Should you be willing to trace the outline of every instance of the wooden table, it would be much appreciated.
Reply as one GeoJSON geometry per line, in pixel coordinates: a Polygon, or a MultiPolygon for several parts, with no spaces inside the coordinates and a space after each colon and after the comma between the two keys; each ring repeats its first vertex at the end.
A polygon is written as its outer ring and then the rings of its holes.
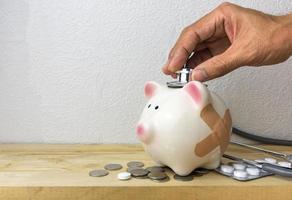
{"type": "MultiPolygon", "coordinates": [[[[241,182],[219,175],[215,171],[201,177],[196,177],[192,182],[183,182],[177,181],[172,178],[169,182],[162,183],[158,183],[145,179],[132,179],[128,181],[119,181],[116,177],[118,172],[125,170],[127,162],[133,160],[141,161],[150,166],[154,164],[144,152],[140,145],[44,145],[4,144],[0,146],[0,199],[6,200],[13,199],[59,199],[63,200],[68,199],[72,200],[77,199],[104,199],[108,200],[117,199],[122,200],[127,199],[131,200],[144,199],[150,200],[169,199],[190,199],[195,200],[210,199],[223,200],[232,199],[238,200],[243,199],[274,199],[292,199],[292,179],[284,178],[273,176],[260,179],[248,182],[241,182]],[[108,163],[119,163],[123,165],[124,169],[112,172],[108,176],[97,178],[88,176],[88,172],[93,169],[101,168],[108,163]]],[[[265,155],[238,147],[230,146],[228,150],[229,154],[239,155],[248,158],[263,158],[265,155]]],[[[267,148],[279,151],[292,153],[292,147],[270,146],[264,146],[267,148]]]]}

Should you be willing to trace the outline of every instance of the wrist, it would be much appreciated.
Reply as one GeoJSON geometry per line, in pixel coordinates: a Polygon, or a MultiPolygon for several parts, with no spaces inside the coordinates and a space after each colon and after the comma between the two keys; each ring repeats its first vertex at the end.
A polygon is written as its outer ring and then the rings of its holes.
{"type": "Polygon", "coordinates": [[[284,26],[290,26],[291,29],[292,23],[292,13],[290,13],[282,16],[279,16],[281,21],[284,26]]]}
{"type": "Polygon", "coordinates": [[[280,37],[284,38],[283,39],[283,43],[281,44],[287,47],[285,48],[290,54],[291,57],[292,53],[292,13],[289,14],[281,16],[279,16],[279,21],[278,21],[280,25],[280,32],[279,30],[280,37]]]}

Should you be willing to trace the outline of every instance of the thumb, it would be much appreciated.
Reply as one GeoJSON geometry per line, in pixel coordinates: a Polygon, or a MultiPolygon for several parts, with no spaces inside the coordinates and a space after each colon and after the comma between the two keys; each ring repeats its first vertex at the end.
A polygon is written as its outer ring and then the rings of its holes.
{"type": "Polygon", "coordinates": [[[195,80],[203,82],[209,80],[222,76],[228,73],[241,66],[242,66],[242,63],[240,58],[240,54],[236,53],[226,50],[225,52],[219,55],[217,55],[207,60],[199,65],[193,70],[192,75],[192,80],[195,80]]]}

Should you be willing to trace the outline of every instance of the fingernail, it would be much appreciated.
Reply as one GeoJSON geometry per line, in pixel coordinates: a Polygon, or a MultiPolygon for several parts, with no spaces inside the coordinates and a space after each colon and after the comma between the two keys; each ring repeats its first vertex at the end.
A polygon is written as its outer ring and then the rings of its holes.
{"type": "Polygon", "coordinates": [[[204,70],[206,69],[201,68],[203,69],[196,69],[196,67],[193,71],[192,75],[192,79],[198,81],[203,82],[208,80],[208,76],[206,71],[204,70]]]}

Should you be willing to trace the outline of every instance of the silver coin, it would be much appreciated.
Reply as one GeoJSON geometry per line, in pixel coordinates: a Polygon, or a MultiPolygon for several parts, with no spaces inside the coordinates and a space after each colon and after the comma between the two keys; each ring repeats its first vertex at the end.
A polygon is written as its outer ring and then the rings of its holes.
{"type": "Polygon", "coordinates": [[[173,172],[174,174],[174,172],[171,168],[167,166],[162,166],[164,167],[160,167],[166,172],[173,172]]]}
{"type": "Polygon", "coordinates": [[[126,169],[128,170],[126,171],[131,173],[132,170],[139,169],[144,169],[140,167],[129,167],[126,169]]]}
{"type": "Polygon", "coordinates": [[[160,180],[164,179],[168,177],[166,173],[157,171],[152,171],[154,172],[150,172],[148,175],[148,177],[152,180],[160,180]]]}
{"type": "Polygon", "coordinates": [[[99,170],[93,170],[89,172],[89,176],[96,177],[100,177],[108,175],[110,173],[108,171],[101,169],[99,170]]]}
{"type": "Polygon", "coordinates": [[[206,174],[210,172],[210,170],[203,168],[198,168],[194,170],[195,173],[206,174]]]}
{"type": "Polygon", "coordinates": [[[122,165],[118,164],[108,164],[103,167],[107,170],[117,170],[122,169],[122,165]]]}
{"type": "Polygon", "coordinates": [[[181,176],[177,174],[176,174],[172,177],[176,180],[183,181],[192,181],[193,180],[193,176],[192,175],[182,176],[181,176]]]}
{"type": "Polygon", "coordinates": [[[136,177],[141,176],[145,176],[150,172],[148,170],[141,168],[139,169],[134,169],[130,171],[132,172],[130,172],[132,176],[136,177]]]}
{"type": "Polygon", "coordinates": [[[150,166],[152,167],[147,167],[146,170],[148,170],[150,172],[158,171],[161,172],[165,172],[165,169],[161,167],[157,166],[150,166]]]}
{"type": "Polygon", "coordinates": [[[144,176],[134,176],[134,178],[139,179],[148,179],[148,176],[146,175],[144,176]]]}
{"type": "Polygon", "coordinates": [[[127,166],[130,167],[143,167],[144,165],[144,163],[137,161],[131,161],[127,163],[127,166]]]}
{"type": "Polygon", "coordinates": [[[178,81],[170,81],[172,82],[167,82],[167,86],[171,88],[181,88],[187,83],[183,83],[178,81]]]}
{"type": "Polygon", "coordinates": [[[195,177],[199,177],[204,175],[205,174],[194,172],[192,172],[191,175],[195,177]]]}
{"type": "Polygon", "coordinates": [[[158,180],[160,179],[149,179],[152,181],[160,183],[167,182],[171,179],[167,176],[166,178],[162,179],[158,180]]]}
{"type": "Polygon", "coordinates": [[[130,172],[132,176],[136,177],[139,176],[145,176],[149,173],[148,170],[141,168],[139,169],[134,169],[130,171],[132,172],[130,172]]]}

